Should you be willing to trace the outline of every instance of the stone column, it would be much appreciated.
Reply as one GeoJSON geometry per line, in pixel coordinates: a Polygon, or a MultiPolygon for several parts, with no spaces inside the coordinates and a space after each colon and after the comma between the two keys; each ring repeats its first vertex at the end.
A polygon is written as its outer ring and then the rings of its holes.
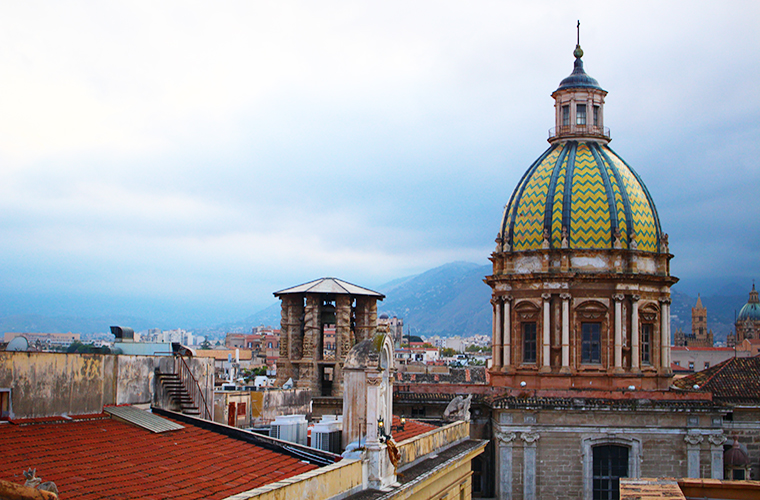
{"type": "Polygon", "coordinates": [[[498,443],[498,460],[497,469],[499,472],[499,478],[496,485],[496,497],[501,500],[513,500],[512,490],[513,476],[513,443],[517,436],[514,432],[497,432],[493,433],[498,443]]]}
{"type": "Polygon", "coordinates": [[[631,336],[631,365],[632,371],[636,372],[640,371],[640,340],[638,304],[640,297],[639,295],[631,295],[632,309],[631,336]]]}
{"type": "Polygon", "coordinates": [[[551,370],[550,363],[550,320],[551,294],[547,293],[542,294],[543,304],[542,339],[542,363],[541,372],[548,372],[551,370]]]}
{"type": "Polygon", "coordinates": [[[503,350],[502,363],[504,366],[508,366],[512,364],[511,359],[511,303],[514,297],[510,296],[504,296],[503,309],[503,323],[502,327],[503,341],[503,350]]]}
{"type": "Polygon", "coordinates": [[[614,302],[615,319],[614,340],[614,370],[617,372],[622,372],[622,325],[623,321],[622,312],[622,302],[625,296],[618,294],[613,296],[614,302]]]}
{"type": "Polygon", "coordinates": [[[492,324],[492,358],[493,364],[492,368],[496,369],[502,366],[501,352],[502,344],[502,321],[501,317],[502,313],[502,304],[501,297],[495,296],[491,301],[493,313],[492,324]]]}
{"type": "Polygon", "coordinates": [[[661,309],[660,313],[661,317],[661,355],[660,357],[662,370],[666,373],[670,371],[670,316],[669,309],[670,299],[664,299],[660,301],[661,303],[661,309]]]}
{"type": "Polygon", "coordinates": [[[524,442],[523,475],[523,500],[535,500],[538,498],[536,488],[537,441],[540,437],[538,433],[522,433],[521,438],[524,442]]]}
{"type": "Polygon", "coordinates": [[[561,373],[570,373],[569,363],[570,364],[569,356],[570,350],[569,346],[570,340],[570,330],[569,307],[571,295],[566,293],[560,295],[562,302],[562,315],[561,320],[562,324],[561,337],[561,352],[562,364],[561,373]]]}
{"type": "Polygon", "coordinates": [[[335,312],[336,318],[336,362],[334,372],[332,395],[334,397],[343,397],[343,364],[348,353],[352,346],[350,342],[351,316],[351,297],[348,295],[336,295],[336,308],[335,312]]]}
{"type": "Polygon", "coordinates": [[[719,435],[713,435],[709,436],[708,440],[711,445],[711,479],[724,480],[724,470],[723,453],[724,455],[723,445],[727,439],[726,435],[721,434],[719,435]]]}
{"type": "Polygon", "coordinates": [[[702,435],[696,434],[688,434],[684,437],[687,447],[687,477],[692,478],[700,478],[700,444],[704,439],[702,435]]]}

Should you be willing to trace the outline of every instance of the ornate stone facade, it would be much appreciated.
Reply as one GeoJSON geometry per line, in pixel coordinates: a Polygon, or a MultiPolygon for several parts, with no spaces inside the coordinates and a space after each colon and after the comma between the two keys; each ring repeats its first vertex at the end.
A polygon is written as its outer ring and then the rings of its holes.
{"type": "Polygon", "coordinates": [[[300,388],[309,389],[314,397],[328,397],[341,398],[343,394],[343,365],[347,354],[356,343],[373,337],[377,330],[377,301],[385,298],[382,294],[333,278],[325,278],[273,293],[282,300],[280,352],[277,368],[276,385],[281,386],[290,378],[300,388]],[[334,335],[334,342],[325,342],[325,329],[330,329],[330,339],[334,335]]]}
{"type": "Polygon", "coordinates": [[[654,203],[639,176],[609,146],[609,130],[602,126],[605,91],[583,71],[580,47],[576,48],[576,68],[554,93],[557,124],[549,140],[551,146],[525,173],[505,209],[495,251],[491,255],[493,274],[485,279],[492,289],[493,321],[493,364],[491,375],[494,385],[515,387],[524,382],[530,389],[615,388],[666,389],[670,379],[670,287],[678,280],[670,275],[668,237],[662,232],[654,203]]]}
{"type": "Polygon", "coordinates": [[[672,379],[670,352],[670,288],[678,279],[671,276],[668,236],[662,232],[655,205],[639,175],[609,147],[609,131],[603,125],[604,90],[583,69],[581,48],[576,46],[574,72],[555,90],[556,127],[550,132],[550,147],[525,173],[507,203],[492,255],[493,273],[484,280],[492,288],[493,328],[493,363],[489,372],[492,386],[491,418],[496,466],[495,497],[508,500],[617,498],[619,477],[723,477],[723,463],[715,444],[723,439],[722,409],[705,394],[693,395],[669,390],[672,379]]]}

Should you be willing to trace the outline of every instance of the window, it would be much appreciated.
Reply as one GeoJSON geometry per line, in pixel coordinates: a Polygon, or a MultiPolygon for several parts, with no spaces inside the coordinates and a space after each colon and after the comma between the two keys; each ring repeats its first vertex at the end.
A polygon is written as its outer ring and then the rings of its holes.
{"type": "Polygon", "coordinates": [[[710,367],[710,363],[707,361],[705,362],[704,363],[704,369],[706,369],[710,367]]]}
{"type": "Polygon", "coordinates": [[[537,359],[536,350],[536,322],[522,323],[523,337],[523,357],[522,361],[525,363],[536,363],[537,359]]]}
{"type": "Polygon", "coordinates": [[[587,122],[586,117],[586,104],[576,104],[576,125],[586,125],[587,122]]]}
{"type": "Polygon", "coordinates": [[[642,364],[651,364],[651,345],[653,325],[646,323],[641,325],[641,360],[642,364]]]}
{"type": "Polygon", "coordinates": [[[593,109],[593,115],[594,125],[598,126],[600,124],[599,121],[599,114],[600,106],[594,104],[593,109]]]}
{"type": "Polygon", "coordinates": [[[689,364],[689,368],[690,370],[694,370],[694,362],[690,361],[689,364]]]}
{"type": "Polygon", "coordinates": [[[582,323],[582,341],[581,352],[582,363],[601,363],[601,341],[600,337],[601,323],[582,323]]]}
{"type": "Polygon", "coordinates": [[[676,366],[680,366],[680,361],[674,361],[674,363],[676,366]]]}
{"type": "Polygon", "coordinates": [[[562,126],[567,128],[570,124],[570,110],[569,105],[563,105],[561,109],[562,109],[562,126]]]}
{"type": "Polygon", "coordinates": [[[610,445],[593,447],[593,500],[619,500],[620,496],[619,489],[619,479],[622,477],[628,477],[628,461],[629,450],[626,446],[610,445]]]}
{"type": "Polygon", "coordinates": [[[11,397],[10,389],[2,389],[0,392],[0,420],[6,420],[10,418],[11,402],[11,397]]]}

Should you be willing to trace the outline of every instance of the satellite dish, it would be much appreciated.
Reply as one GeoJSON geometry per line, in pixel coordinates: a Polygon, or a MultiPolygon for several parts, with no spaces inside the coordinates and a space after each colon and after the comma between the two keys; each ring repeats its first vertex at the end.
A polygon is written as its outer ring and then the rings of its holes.
{"type": "Polygon", "coordinates": [[[25,337],[21,336],[17,336],[9,342],[6,348],[6,351],[28,351],[29,347],[29,342],[25,337]]]}
{"type": "Polygon", "coordinates": [[[290,378],[283,384],[282,388],[287,390],[288,389],[292,389],[294,385],[292,378],[290,378]]]}

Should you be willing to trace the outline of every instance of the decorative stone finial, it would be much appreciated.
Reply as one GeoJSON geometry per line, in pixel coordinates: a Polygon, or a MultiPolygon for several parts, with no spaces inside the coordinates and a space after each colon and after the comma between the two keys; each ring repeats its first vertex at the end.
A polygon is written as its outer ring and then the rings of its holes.
{"type": "Polygon", "coordinates": [[[576,47],[573,53],[574,57],[576,58],[580,58],[584,55],[583,51],[580,46],[580,22],[578,19],[577,26],[577,42],[576,47]]]}

